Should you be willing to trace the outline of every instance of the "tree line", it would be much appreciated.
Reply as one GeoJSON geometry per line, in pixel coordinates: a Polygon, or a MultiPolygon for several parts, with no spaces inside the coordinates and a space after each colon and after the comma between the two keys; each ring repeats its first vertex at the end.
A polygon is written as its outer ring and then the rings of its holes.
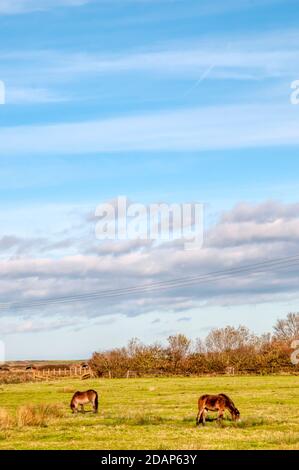
{"type": "Polygon", "coordinates": [[[273,328],[273,332],[261,335],[256,335],[245,326],[218,328],[212,329],[205,339],[199,339],[192,341],[183,334],[177,334],[168,337],[166,346],[159,343],[145,345],[136,338],[131,339],[126,347],[116,348],[102,352],[94,352],[88,364],[97,376],[102,377],[106,376],[113,377],[144,376],[151,375],[159,376],[175,375],[234,374],[250,374],[299,373],[299,366],[292,362],[291,357],[294,352],[294,340],[299,340],[299,313],[291,313],[284,319],[279,319],[273,328]]]}

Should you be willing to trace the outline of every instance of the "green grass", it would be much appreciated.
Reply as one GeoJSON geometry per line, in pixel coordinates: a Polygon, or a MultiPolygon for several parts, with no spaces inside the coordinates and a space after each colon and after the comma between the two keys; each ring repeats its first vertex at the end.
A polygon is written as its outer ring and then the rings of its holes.
{"type": "Polygon", "coordinates": [[[44,426],[20,426],[16,423],[0,430],[0,449],[206,449],[299,449],[299,379],[295,377],[272,377],[156,378],[146,379],[96,380],[82,381],[73,379],[46,383],[3,385],[0,389],[0,406],[14,416],[23,405],[55,404],[62,405],[62,416],[52,416],[44,426]],[[221,426],[212,421],[208,422],[205,428],[195,428],[198,396],[205,393],[219,393],[224,392],[231,396],[240,410],[242,419],[241,423],[235,424],[227,418],[221,426]],[[100,406],[98,416],[91,413],[71,415],[69,404],[73,391],[95,388],[100,393],[100,406]]]}

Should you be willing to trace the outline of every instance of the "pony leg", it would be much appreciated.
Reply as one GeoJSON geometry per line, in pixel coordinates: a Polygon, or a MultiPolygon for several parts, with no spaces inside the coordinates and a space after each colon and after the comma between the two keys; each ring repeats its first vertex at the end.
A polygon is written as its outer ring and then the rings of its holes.
{"type": "Polygon", "coordinates": [[[202,423],[204,427],[206,423],[206,417],[208,414],[208,412],[205,408],[202,413],[202,423]]]}
{"type": "Polygon", "coordinates": [[[219,410],[218,414],[217,421],[220,422],[223,420],[224,412],[224,410],[219,410]]]}
{"type": "Polygon", "coordinates": [[[197,417],[197,425],[199,426],[201,423],[204,427],[205,425],[206,420],[205,422],[206,415],[207,413],[205,409],[200,409],[197,417]]]}
{"type": "Polygon", "coordinates": [[[200,408],[197,415],[196,421],[196,425],[198,426],[202,423],[202,419],[204,411],[204,409],[202,408],[200,408]]]}
{"type": "Polygon", "coordinates": [[[83,404],[79,405],[81,406],[81,412],[84,414],[85,413],[84,406],[83,404]]]}

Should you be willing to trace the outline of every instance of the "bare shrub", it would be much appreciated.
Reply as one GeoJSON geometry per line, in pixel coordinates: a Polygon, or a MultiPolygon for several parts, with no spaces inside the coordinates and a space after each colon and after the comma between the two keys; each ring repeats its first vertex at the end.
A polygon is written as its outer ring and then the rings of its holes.
{"type": "Polygon", "coordinates": [[[187,376],[208,374],[213,375],[225,374],[228,370],[232,370],[234,374],[254,374],[299,373],[299,367],[291,363],[291,340],[299,336],[299,314],[291,314],[284,320],[279,320],[274,328],[275,336],[268,333],[257,336],[244,326],[235,327],[229,326],[212,330],[205,339],[198,339],[193,346],[191,342],[185,335],[177,334],[168,338],[168,345],[164,346],[160,344],[145,345],[135,338],[131,340],[126,348],[121,348],[103,352],[94,353],[89,363],[94,375],[98,377],[107,376],[111,378],[120,377],[131,377],[130,371],[134,371],[134,376],[154,376],[181,375],[187,376]]]}

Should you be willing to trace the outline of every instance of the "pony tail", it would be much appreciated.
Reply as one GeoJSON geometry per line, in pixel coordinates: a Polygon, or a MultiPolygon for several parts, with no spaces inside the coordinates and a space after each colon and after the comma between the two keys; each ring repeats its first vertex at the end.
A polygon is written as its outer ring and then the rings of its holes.
{"type": "Polygon", "coordinates": [[[70,407],[73,412],[74,412],[74,411],[76,408],[75,400],[76,394],[77,393],[75,393],[72,398],[70,403],[70,407]]]}
{"type": "Polygon", "coordinates": [[[94,404],[95,408],[96,413],[98,410],[98,394],[96,391],[95,402],[95,406],[94,404]]]}

